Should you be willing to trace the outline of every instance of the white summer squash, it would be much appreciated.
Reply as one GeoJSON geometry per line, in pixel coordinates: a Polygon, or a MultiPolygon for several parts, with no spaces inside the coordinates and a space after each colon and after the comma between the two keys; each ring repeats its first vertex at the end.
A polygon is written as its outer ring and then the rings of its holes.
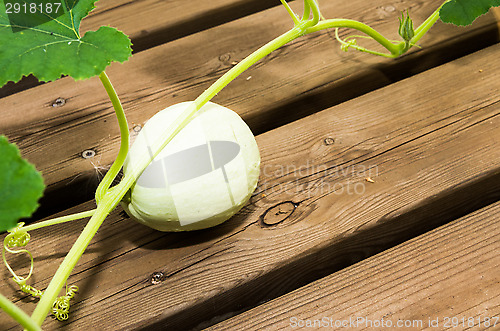
{"type": "MultiPolygon", "coordinates": [[[[154,159],[139,177],[122,205],[127,214],[137,221],[160,231],[181,231],[202,229],[214,226],[227,220],[242,208],[250,198],[257,185],[260,167],[260,156],[256,141],[250,129],[238,114],[225,107],[209,102],[200,109],[193,118],[154,159]]],[[[144,150],[151,150],[150,145],[192,102],[184,102],[169,107],[154,115],[145,125],[132,145],[123,167],[125,175],[133,169],[138,157],[144,154],[144,150]]]]}

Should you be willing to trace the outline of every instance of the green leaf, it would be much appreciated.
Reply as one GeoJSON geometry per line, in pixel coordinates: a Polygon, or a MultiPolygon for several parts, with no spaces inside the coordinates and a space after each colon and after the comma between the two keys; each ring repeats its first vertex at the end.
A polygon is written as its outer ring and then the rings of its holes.
{"type": "Polygon", "coordinates": [[[451,0],[443,5],[439,12],[441,20],[444,22],[463,26],[470,25],[478,17],[488,12],[491,7],[500,6],[500,0],[451,0]]]}
{"type": "Polygon", "coordinates": [[[42,81],[52,81],[66,74],[77,80],[89,78],[99,74],[113,61],[125,62],[131,55],[131,42],[127,36],[114,28],[106,26],[101,27],[96,31],[88,31],[82,38],[79,31],[81,21],[94,7],[94,3],[98,0],[36,0],[42,5],[41,9],[45,10],[48,3],[62,3],[55,14],[56,6],[52,7],[53,14],[41,13],[38,8],[36,13],[24,13],[23,4],[29,4],[35,2],[27,0],[0,0],[0,87],[9,81],[17,82],[25,75],[32,74],[42,81]],[[20,14],[7,14],[8,5],[16,2],[20,4],[20,14]]]}
{"type": "Polygon", "coordinates": [[[4,231],[15,227],[19,219],[31,216],[38,206],[37,200],[42,196],[44,188],[45,188],[42,177],[34,166],[21,157],[20,153],[16,146],[8,142],[6,137],[0,135],[0,231],[4,231]]]}

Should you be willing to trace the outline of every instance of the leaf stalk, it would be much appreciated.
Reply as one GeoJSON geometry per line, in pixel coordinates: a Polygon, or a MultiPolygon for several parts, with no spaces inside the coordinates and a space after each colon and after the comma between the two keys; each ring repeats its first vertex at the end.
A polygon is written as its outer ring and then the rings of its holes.
{"type": "Polygon", "coordinates": [[[125,161],[129,147],[129,133],[127,120],[120,100],[107,74],[103,71],[99,76],[100,79],[111,101],[116,114],[120,130],[121,140],[120,148],[117,157],[103,179],[98,186],[95,197],[97,204],[101,200],[109,189],[112,183],[118,174],[125,161]]]}

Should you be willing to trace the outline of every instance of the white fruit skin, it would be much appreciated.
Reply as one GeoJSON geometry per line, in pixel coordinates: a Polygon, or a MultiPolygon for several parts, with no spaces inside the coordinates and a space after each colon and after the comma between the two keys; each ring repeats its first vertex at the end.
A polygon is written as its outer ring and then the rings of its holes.
{"type": "MultiPolygon", "coordinates": [[[[233,111],[222,106],[209,102],[197,112],[194,119],[180,132],[155,159],[160,159],[165,155],[169,155],[173,151],[180,151],[197,144],[195,134],[200,131],[199,124],[203,123],[204,134],[212,140],[235,140],[240,146],[240,152],[239,162],[244,164],[243,170],[230,162],[225,168],[228,178],[232,178],[231,187],[235,194],[234,205],[228,206],[222,200],[220,204],[214,197],[220,197],[226,195],[227,185],[213,185],[216,178],[213,173],[188,180],[175,186],[175,203],[170,190],[142,187],[136,184],[132,187],[129,201],[123,201],[121,205],[130,217],[140,223],[161,231],[186,231],[202,229],[217,225],[225,221],[238,212],[247,202],[250,198],[257,185],[260,169],[260,156],[257,144],[252,133],[244,121],[233,111]],[[205,215],[202,220],[188,224],[182,225],[177,214],[176,205],[190,212],[193,218],[197,218],[197,212],[205,215]]],[[[139,134],[131,148],[124,165],[124,173],[128,174],[134,166],[134,159],[142,155],[147,148],[149,142],[154,140],[191,102],[183,102],[167,108],[158,113],[149,120],[139,134]]]]}

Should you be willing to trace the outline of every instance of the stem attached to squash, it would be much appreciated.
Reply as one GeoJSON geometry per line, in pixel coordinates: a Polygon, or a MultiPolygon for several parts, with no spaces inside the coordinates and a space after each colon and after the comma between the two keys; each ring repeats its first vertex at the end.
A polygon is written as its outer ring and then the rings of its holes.
{"type": "Polygon", "coordinates": [[[305,27],[308,22],[301,22],[289,31],[283,34],[255,51],[250,55],[233,67],[222,76],[206,90],[168,126],[157,140],[150,144],[152,155],[145,151],[143,155],[138,158],[137,167],[125,175],[125,177],[131,176],[135,181],[148,165],[173,138],[177,133],[183,129],[198,110],[209,101],[220,91],[233,80],[252,65],[275,50],[289,42],[304,34],[305,27]]]}

